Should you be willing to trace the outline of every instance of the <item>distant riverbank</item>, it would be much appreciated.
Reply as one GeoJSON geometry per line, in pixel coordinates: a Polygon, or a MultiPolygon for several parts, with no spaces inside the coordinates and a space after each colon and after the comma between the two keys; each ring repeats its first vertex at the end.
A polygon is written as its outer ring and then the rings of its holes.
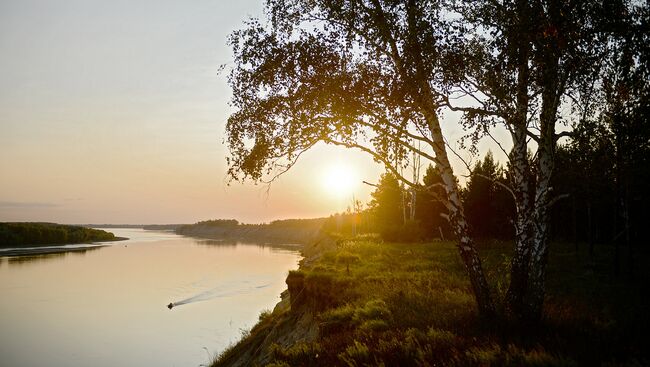
{"type": "Polygon", "coordinates": [[[317,218],[315,219],[301,219],[279,220],[266,224],[242,224],[235,220],[212,220],[199,222],[195,224],[182,226],[175,230],[177,234],[194,237],[223,240],[237,240],[261,243],[307,244],[312,242],[317,239],[325,222],[326,218],[317,218]]]}
{"type": "Polygon", "coordinates": [[[174,231],[180,227],[187,224],[82,224],[81,227],[93,228],[114,229],[119,228],[142,229],[146,230],[167,231],[174,231]]]}
{"type": "Polygon", "coordinates": [[[13,250],[0,253],[4,256],[18,256],[13,254],[51,253],[69,251],[79,251],[79,247],[65,247],[62,245],[89,244],[97,242],[116,241],[124,240],[127,238],[117,237],[112,233],[96,229],[78,226],[49,223],[19,222],[10,222],[8,223],[0,223],[0,248],[9,248],[13,250]]]}

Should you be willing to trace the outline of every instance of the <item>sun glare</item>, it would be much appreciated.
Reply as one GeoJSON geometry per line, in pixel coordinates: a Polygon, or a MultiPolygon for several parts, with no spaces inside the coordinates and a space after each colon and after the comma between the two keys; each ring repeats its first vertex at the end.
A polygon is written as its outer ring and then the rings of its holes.
{"type": "Polygon", "coordinates": [[[322,182],[324,189],[330,194],[337,197],[345,197],[353,194],[353,190],[356,185],[358,180],[354,171],[348,166],[341,164],[337,164],[331,166],[324,170],[322,182]]]}

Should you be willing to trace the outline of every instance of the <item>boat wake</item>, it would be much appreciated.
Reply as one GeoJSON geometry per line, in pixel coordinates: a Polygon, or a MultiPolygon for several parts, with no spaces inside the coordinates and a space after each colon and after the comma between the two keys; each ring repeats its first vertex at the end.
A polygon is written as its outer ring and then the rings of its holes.
{"type": "Polygon", "coordinates": [[[199,293],[195,295],[182,300],[170,303],[167,307],[171,309],[174,307],[197,302],[205,301],[217,298],[220,298],[246,294],[255,292],[255,291],[269,287],[271,283],[259,284],[254,284],[249,281],[245,281],[237,283],[219,286],[199,293]]]}

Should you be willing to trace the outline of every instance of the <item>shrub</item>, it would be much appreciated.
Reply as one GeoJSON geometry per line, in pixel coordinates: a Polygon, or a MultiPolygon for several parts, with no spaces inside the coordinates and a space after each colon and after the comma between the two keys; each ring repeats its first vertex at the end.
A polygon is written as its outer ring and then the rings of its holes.
{"type": "Polygon", "coordinates": [[[311,343],[299,342],[287,348],[285,348],[277,344],[273,344],[270,348],[272,357],[277,361],[293,366],[297,365],[302,366],[307,366],[313,364],[314,360],[323,352],[322,347],[317,343],[311,343]]]}
{"type": "Polygon", "coordinates": [[[341,263],[345,265],[348,275],[350,272],[350,264],[356,263],[360,261],[360,257],[359,256],[346,251],[341,251],[337,256],[337,263],[341,263]]]}
{"type": "Polygon", "coordinates": [[[378,332],[385,331],[389,329],[389,324],[385,321],[383,320],[374,319],[370,320],[367,320],[362,323],[360,327],[361,330],[368,331],[378,332]]]}
{"type": "Polygon", "coordinates": [[[269,320],[272,314],[272,311],[270,310],[263,310],[260,314],[258,318],[259,322],[261,323],[266,321],[269,320]]]}
{"type": "Polygon", "coordinates": [[[510,344],[504,349],[497,344],[493,343],[486,346],[470,348],[466,353],[467,360],[475,364],[490,366],[529,366],[568,367],[577,365],[573,360],[565,358],[553,356],[540,347],[527,351],[510,344]]]}
{"type": "Polygon", "coordinates": [[[386,304],[383,300],[371,300],[366,303],[363,307],[356,309],[354,315],[353,320],[356,322],[362,322],[366,320],[388,320],[391,316],[391,312],[388,308],[386,304]]]}
{"type": "Polygon", "coordinates": [[[387,226],[380,230],[381,237],[386,241],[395,242],[416,242],[425,238],[426,234],[417,220],[408,220],[402,225],[397,225],[387,226]]]}
{"type": "Polygon", "coordinates": [[[352,319],[355,311],[355,307],[349,304],[328,310],[321,314],[321,318],[322,322],[320,326],[321,332],[325,335],[351,328],[353,327],[352,319]]]}
{"type": "Polygon", "coordinates": [[[370,350],[365,344],[355,340],[353,345],[347,347],[345,351],[339,354],[339,359],[347,365],[347,366],[352,367],[362,366],[370,364],[371,360],[370,350]]]}

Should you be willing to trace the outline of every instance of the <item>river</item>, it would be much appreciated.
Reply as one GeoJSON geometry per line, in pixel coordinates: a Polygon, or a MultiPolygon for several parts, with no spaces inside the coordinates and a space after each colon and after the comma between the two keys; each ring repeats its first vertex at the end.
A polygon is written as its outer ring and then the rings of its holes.
{"type": "Polygon", "coordinates": [[[172,233],[129,229],[107,229],[116,235],[130,239],[81,252],[23,257],[0,257],[0,366],[22,367],[185,366],[208,364],[214,355],[239,339],[243,331],[255,324],[261,311],[273,308],[286,286],[284,281],[289,270],[296,268],[301,255],[290,247],[276,247],[203,240],[179,236],[172,233]],[[177,304],[171,310],[166,306],[171,302],[177,304]]]}

